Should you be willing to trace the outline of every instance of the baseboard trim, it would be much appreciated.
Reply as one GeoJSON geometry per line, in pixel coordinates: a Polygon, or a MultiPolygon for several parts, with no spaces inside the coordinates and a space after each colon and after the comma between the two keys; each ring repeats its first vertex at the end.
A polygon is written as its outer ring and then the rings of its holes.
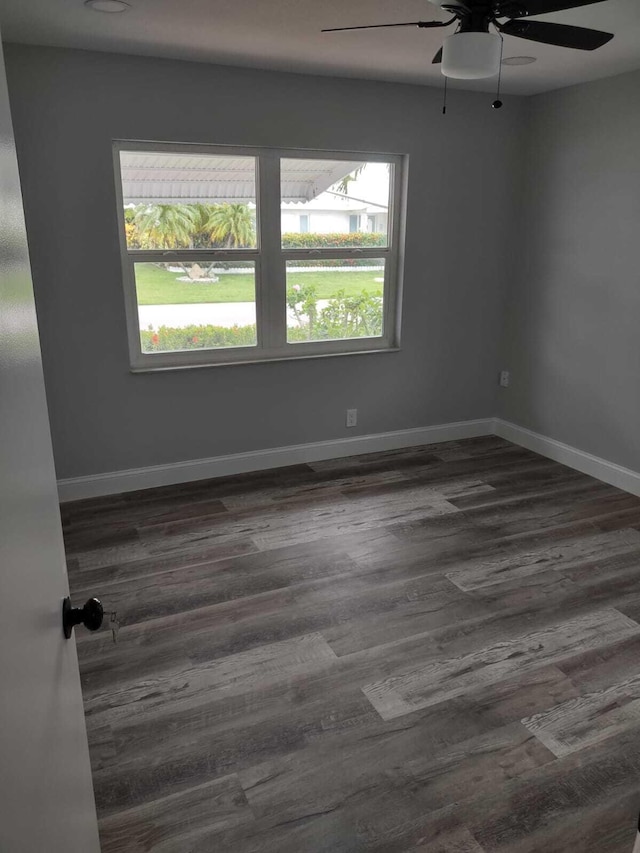
{"type": "Polygon", "coordinates": [[[608,461],[510,422],[495,418],[494,431],[496,435],[588,475],[640,497],[640,473],[608,461]]]}
{"type": "Polygon", "coordinates": [[[59,501],[65,502],[193,481],[349,456],[481,436],[490,435],[494,432],[494,419],[488,418],[375,434],[281,447],[217,457],[187,461],[58,480],[59,501]]]}

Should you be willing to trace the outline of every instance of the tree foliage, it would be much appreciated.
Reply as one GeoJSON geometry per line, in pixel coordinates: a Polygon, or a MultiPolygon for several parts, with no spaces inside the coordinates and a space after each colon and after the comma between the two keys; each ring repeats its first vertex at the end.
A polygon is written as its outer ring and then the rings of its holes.
{"type": "Polygon", "coordinates": [[[243,248],[255,246],[255,227],[254,216],[248,205],[242,204],[144,204],[125,209],[125,231],[129,248],[173,250],[183,248],[243,248]]]}
{"type": "Polygon", "coordinates": [[[354,171],[342,178],[334,187],[335,191],[345,195],[349,195],[349,184],[357,179],[363,171],[365,167],[365,164],[360,165],[354,171]]]}
{"type": "Polygon", "coordinates": [[[142,205],[135,211],[133,222],[140,240],[140,248],[174,249],[187,247],[191,245],[196,216],[193,207],[189,205],[161,204],[142,205]]]}
{"type": "Polygon", "coordinates": [[[347,339],[361,337],[375,337],[382,335],[383,325],[383,307],[381,298],[369,294],[364,290],[359,294],[347,296],[344,291],[339,291],[329,300],[325,307],[319,307],[315,285],[294,285],[287,290],[287,306],[298,322],[298,328],[289,329],[288,336],[290,341],[347,339]]]}
{"type": "Polygon", "coordinates": [[[254,218],[248,206],[244,204],[223,203],[214,207],[207,223],[212,242],[224,244],[228,248],[236,248],[247,247],[255,245],[255,227],[254,218]]]}

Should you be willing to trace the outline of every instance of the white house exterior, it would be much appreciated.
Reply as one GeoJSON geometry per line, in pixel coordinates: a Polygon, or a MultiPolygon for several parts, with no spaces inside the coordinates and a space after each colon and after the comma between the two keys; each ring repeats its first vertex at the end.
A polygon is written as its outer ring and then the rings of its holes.
{"type": "Polygon", "coordinates": [[[283,233],[352,233],[357,232],[386,233],[388,219],[387,208],[381,205],[367,204],[347,198],[341,199],[330,193],[323,193],[316,199],[303,203],[294,202],[281,204],[281,227],[283,233]]]}
{"type": "Polygon", "coordinates": [[[384,163],[360,164],[360,168],[349,182],[346,193],[340,192],[335,184],[321,188],[317,186],[304,200],[282,197],[282,233],[352,233],[356,232],[375,233],[386,233],[388,227],[389,171],[384,163]]]}

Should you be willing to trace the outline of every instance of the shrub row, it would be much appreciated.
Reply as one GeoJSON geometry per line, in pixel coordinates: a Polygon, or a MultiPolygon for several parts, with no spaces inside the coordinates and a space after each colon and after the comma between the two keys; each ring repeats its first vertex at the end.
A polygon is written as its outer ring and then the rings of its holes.
{"type": "MultiPolygon", "coordinates": [[[[188,351],[237,346],[253,346],[256,342],[256,325],[229,328],[210,326],[192,326],[183,328],[161,327],[157,332],[142,330],[141,335],[142,353],[153,353],[188,351]]],[[[288,341],[293,342],[302,342],[310,340],[324,340],[344,337],[348,338],[378,335],[383,331],[381,321],[374,322],[370,328],[353,324],[337,325],[330,329],[328,325],[320,321],[310,330],[308,323],[301,327],[293,327],[288,329],[288,341]]]]}
{"type": "Polygon", "coordinates": [[[291,232],[282,234],[282,247],[286,249],[319,248],[372,248],[386,245],[387,237],[384,233],[355,232],[351,233],[303,233],[291,232]]]}
{"type": "Polygon", "coordinates": [[[163,326],[156,331],[150,330],[141,330],[141,348],[144,353],[165,352],[172,352],[186,350],[208,349],[233,346],[245,346],[256,345],[256,329],[255,325],[227,327],[208,325],[194,325],[178,328],[163,326]]]}
{"type": "MultiPolygon", "coordinates": [[[[346,233],[294,233],[282,233],[282,247],[286,249],[337,248],[341,249],[350,248],[372,248],[385,246],[387,241],[386,234],[362,232],[346,233]]],[[[340,259],[339,264],[347,268],[367,266],[371,266],[374,259],[353,257],[355,258],[340,259]]],[[[304,258],[304,267],[328,267],[337,265],[335,259],[314,259],[304,258]]]]}

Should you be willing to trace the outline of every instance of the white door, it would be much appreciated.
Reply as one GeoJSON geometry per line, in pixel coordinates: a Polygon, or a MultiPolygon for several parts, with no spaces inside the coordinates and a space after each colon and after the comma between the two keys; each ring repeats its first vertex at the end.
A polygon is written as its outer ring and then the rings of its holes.
{"type": "Polygon", "coordinates": [[[62,637],[61,603],[68,590],[38,336],[20,189],[2,53],[0,49],[0,853],[98,853],[99,844],[75,642],[62,637]]]}

